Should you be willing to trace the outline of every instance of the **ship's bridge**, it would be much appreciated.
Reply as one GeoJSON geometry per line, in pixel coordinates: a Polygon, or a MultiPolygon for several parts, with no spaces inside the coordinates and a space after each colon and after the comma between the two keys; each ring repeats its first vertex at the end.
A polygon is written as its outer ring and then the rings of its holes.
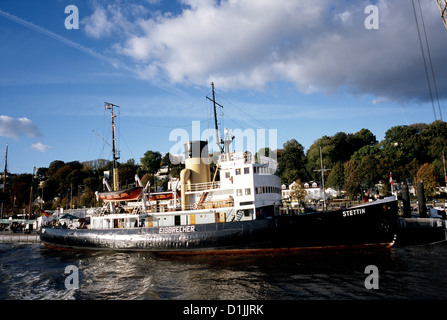
{"type": "Polygon", "coordinates": [[[239,153],[225,154],[221,156],[223,160],[220,164],[220,189],[232,189],[235,207],[245,208],[252,207],[260,207],[278,205],[281,203],[281,188],[280,179],[273,159],[264,157],[263,163],[255,163],[251,153],[239,153]]]}

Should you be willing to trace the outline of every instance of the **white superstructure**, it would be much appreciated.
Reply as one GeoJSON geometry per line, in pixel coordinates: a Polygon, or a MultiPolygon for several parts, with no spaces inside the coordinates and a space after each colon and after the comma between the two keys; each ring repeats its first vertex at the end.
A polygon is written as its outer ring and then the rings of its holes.
{"type": "Polygon", "coordinates": [[[185,145],[186,151],[185,169],[182,170],[179,183],[175,183],[175,187],[172,191],[172,196],[171,200],[149,201],[151,194],[146,194],[144,198],[133,206],[136,209],[133,214],[91,215],[90,228],[116,228],[182,226],[208,223],[242,221],[261,219],[267,219],[279,214],[279,208],[281,204],[281,189],[280,178],[276,168],[269,167],[268,163],[256,163],[250,153],[226,153],[221,155],[218,164],[219,179],[210,176],[207,143],[203,141],[192,141],[185,145]],[[201,151],[202,157],[196,157],[193,151],[194,147],[201,151]],[[181,189],[181,197],[176,196],[180,193],[175,188],[181,189]],[[202,155],[206,155],[205,160],[202,155]]]}
{"type": "Polygon", "coordinates": [[[281,204],[281,192],[280,177],[276,173],[276,169],[270,167],[266,164],[255,163],[253,158],[249,155],[241,153],[234,153],[226,155],[222,155],[220,160],[219,181],[214,182],[196,183],[191,184],[187,189],[186,193],[189,197],[189,201],[193,209],[229,208],[236,212],[236,216],[239,214],[238,220],[251,220],[260,217],[266,217],[271,216],[277,213],[277,209],[281,204]]]}

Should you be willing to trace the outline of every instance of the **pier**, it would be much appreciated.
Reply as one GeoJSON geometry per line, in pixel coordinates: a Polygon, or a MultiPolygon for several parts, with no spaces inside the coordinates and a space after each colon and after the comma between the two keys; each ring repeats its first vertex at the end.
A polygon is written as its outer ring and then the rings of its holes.
{"type": "Polygon", "coordinates": [[[399,220],[398,229],[397,244],[406,245],[424,244],[438,242],[447,240],[447,220],[438,218],[419,218],[411,217],[413,218],[400,217],[399,220]]]}
{"type": "Polygon", "coordinates": [[[39,243],[41,242],[39,236],[36,231],[31,231],[31,233],[29,234],[21,232],[15,233],[13,233],[9,231],[0,231],[0,243],[39,243]]]}
{"type": "Polygon", "coordinates": [[[0,243],[39,243],[40,239],[35,229],[32,229],[30,232],[28,229],[30,226],[35,228],[36,220],[18,219],[14,219],[0,219],[0,243]]]}

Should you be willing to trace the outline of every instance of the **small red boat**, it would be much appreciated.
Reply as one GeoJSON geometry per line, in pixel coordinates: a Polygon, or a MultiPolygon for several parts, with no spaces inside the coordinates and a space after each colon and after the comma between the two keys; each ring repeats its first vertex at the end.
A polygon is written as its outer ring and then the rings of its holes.
{"type": "Polygon", "coordinates": [[[135,187],[128,189],[124,190],[114,191],[98,192],[98,198],[102,200],[107,202],[124,201],[137,200],[140,196],[143,189],[143,187],[135,187]]]}
{"type": "MultiPolygon", "coordinates": [[[[170,200],[174,198],[174,193],[171,191],[167,191],[169,192],[163,192],[153,193],[149,195],[150,202],[151,201],[157,201],[166,200],[170,200]]],[[[179,199],[181,195],[179,191],[177,191],[177,196],[179,199]]]]}

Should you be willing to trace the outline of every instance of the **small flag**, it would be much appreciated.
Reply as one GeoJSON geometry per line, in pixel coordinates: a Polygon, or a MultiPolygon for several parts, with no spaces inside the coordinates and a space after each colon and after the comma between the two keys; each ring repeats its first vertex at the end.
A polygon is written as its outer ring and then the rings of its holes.
{"type": "Polygon", "coordinates": [[[392,177],[392,173],[390,171],[390,181],[389,181],[391,185],[394,185],[392,177]]]}
{"type": "Polygon", "coordinates": [[[47,218],[51,215],[50,214],[43,210],[40,210],[41,216],[45,215],[47,218]]]}

